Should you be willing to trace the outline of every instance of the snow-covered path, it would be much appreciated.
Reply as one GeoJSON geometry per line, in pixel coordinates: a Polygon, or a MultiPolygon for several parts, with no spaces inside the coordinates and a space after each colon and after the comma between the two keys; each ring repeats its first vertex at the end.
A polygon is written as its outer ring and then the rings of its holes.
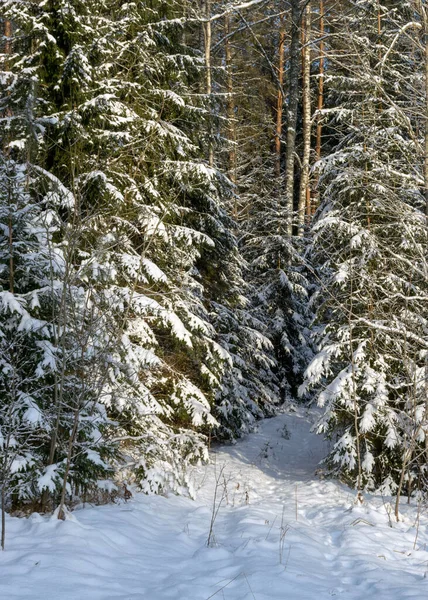
{"type": "Polygon", "coordinates": [[[354,506],[354,492],[337,482],[320,480],[314,475],[318,462],[325,452],[322,440],[310,433],[310,421],[305,414],[294,413],[261,422],[259,431],[232,447],[219,449],[214,453],[212,465],[195,470],[194,479],[199,490],[195,501],[173,496],[166,498],[137,495],[126,504],[83,509],[75,513],[76,521],[58,522],[35,515],[28,519],[8,519],[7,550],[0,555],[0,600],[207,600],[211,598],[233,600],[321,600],[336,596],[344,600],[422,600],[428,597],[428,517],[423,510],[416,544],[416,506],[403,506],[403,521],[390,527],[386,499],[370,496],[363,506],[354,506]],[[216,487],[216,515],[211,546],[207,545],[216,487]]]}

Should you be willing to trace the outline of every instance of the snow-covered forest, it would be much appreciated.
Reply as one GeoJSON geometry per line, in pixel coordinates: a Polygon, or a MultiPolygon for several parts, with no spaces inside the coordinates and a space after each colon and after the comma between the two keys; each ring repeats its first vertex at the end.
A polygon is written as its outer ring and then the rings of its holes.
{"type": "MultiPolygon", "coordinates": [[[[2,557],[20,539],[29,541],[37,524],[33,550],[60,528],[100,517],[135,505],[145,515],[168,514],[160,499],[167,497],[172,513],[189,521],[205,493],[210,510],[206,532],[196,526],[209,548],[221,546],[214,528],[221,510],[245,509],[271,525],[256,554],[270,553],[269,536],[277,530],[281,570],[296,559],[288,548],[286,518],[305,521],[306,535],[323,535],[319,512],[323,494],[329,494],[329,521],[340,531],[342,495],[353,513],[345,526],[393,527],[396,543],[385,528],[379,539],[408,548],[420,553],[411,569],[428,561],[421,539],[428,540],[428,2],[416,0],[1,0],[0,88],[0,484],[2,557]],[[284,489],[292,506],[276,514],[269,494],[284,489]],[[236,477],[240,459],[268,472],[249,471],[247,485],[236,477]],[[310,485],[318,501],[305,496],[299,508],[298,487],[310,485]],[[231,475],[218,457],[230,459],[231,475]],[[254,497],[259,498],[259,513],[251,508],[254,497]]],[[[89,598],[178,598],[284,598],[251,586],[248,563],[215,578],[243,584],[235,594],[228,588],[181,589],[174,578],[169,586],[109,595],[95,588],[89,598]]],[[[375,586],[353,595],[348,599],[388,592],[375,586]]],[[[3,597],[28,599],[12,583],[3,597]]],[[[51,600],[85,597],[71,588],[51,600]]],[[[233,538],[241,522],[231,517],[227,525],[233,538]]],[[[340,568],[330,589],[342,593],[340,568]]],[[[315,598],[309,586],[300,598],[315,598]]],[[[364,546],[364,534],[351,544],[364,546]]],[[[159,532],[166,545],[176,542],[159,532]]],[[[421,588],[408,598],[423,598],[421,588]]]]}

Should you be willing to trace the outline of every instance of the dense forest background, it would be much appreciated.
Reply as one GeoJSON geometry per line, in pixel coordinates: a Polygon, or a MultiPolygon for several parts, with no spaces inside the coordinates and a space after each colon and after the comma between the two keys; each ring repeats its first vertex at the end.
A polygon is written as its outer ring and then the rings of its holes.
{"type": "Polygon", "coordinates": [[[0,474],[2,510],[57,510],[60,518],[76,498],[110,498],[121,481],[135,481],[145,492],[191,493],[188,466],[206,458],[211,441],[233,440],[251,430],[257,421],[296,399],[322,407],[317,430],[335,442],[325,468],[358,488],[398,494],[428,487],[428,7],[424,0],[272,0],[224,1],[150,0],[124,3],[118,0],[5,0],[1,5],[3,30],[0,87],[0,474]]]}

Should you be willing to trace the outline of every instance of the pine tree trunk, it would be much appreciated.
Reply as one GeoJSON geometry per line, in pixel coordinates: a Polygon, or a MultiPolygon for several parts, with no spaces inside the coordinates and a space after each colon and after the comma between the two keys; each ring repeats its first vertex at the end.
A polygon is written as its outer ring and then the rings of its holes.
{"type": "Polygon", "coordinates": [[[278,83],[277,108],[276,131],[275,143],[276,163],[276,173],[279,191],[281,188],[281,144],[283,121],[283,112],[284,98],[283,94],[284,72],[284,56],[285,34],[284,14],[281,14],[280,19],[280,28],[278,54],[279,54],[278,61],[278,83]]]}
{"type": "Polygon", "coordinates": [[[297,114],[299,95],[300,47],[300,25],[301,17],[300,4],[299,0],[292,0],[291,4],[292,8],[291,13],[291,34],[288,93],[288,111],[286,141],[286,159],[285,204],[287,213],[286,222],[286,230],[288,235],[291,236],[293,232],[294,188],[295,190],[295,157],[297,114]]]}
{"type": "Polygon", "coordinates": [[[12,26],[10,21],[8,20],[7,19],[4,23],[4,35],[6,39],[5,42],[5,47],[4,51],[7,56],[11,53],[11,44],[10,40],[12,35],[12,26]]]}
{"type": "Polygon", "coordinates": [[[303,151],[298,213],[298,235],[303,237],[305,218],[305,211],[310,204],[309,172],[310,168],[311,134],[311,97],[310,82],[311,60],[311,50],[310,46],[311,36],[311,3],[308,2],[305,13],[305,19],[303,39],[303,85],[302,96],[303,118],[303,151]]]}

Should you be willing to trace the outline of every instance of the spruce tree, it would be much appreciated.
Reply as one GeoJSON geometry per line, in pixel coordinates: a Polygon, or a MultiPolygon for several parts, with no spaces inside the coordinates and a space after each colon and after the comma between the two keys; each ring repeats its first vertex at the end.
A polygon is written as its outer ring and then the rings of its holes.
{"type": "Polygon", "coordinates": [[[412,41],[398,36],[412,17],[407,8],[393,2],[381,7],[369,2],[348,3],[350,10],[338,20],[344,37],[337,35],[336,57],[349,52],[349,41],[353,50],[351,61],[339,63],[329,78],[329,100],[337,105],[329,109],[334,118],[329,126],[335,133],[336,148],[323,161],[320,185],[322,201],[313,229],[313,258],[317,266],[321,284],[318,294],[316,337],[319,351],[307,370],[307,386],[317,389],[317,403],[325,409],[317,430],[333,437],[335,444],[329,459],[330,467],[355,483],[358,489],[382,487],[385,491],[400,491],[404,482],[421,476],[420,451],[426,435],[427,419],[424,388],[428,290],[426,262],[428,240],[421,190],[423,160],[417,120],[412,116],[412,100],[406,90],[412,75],[412,41]]]}

